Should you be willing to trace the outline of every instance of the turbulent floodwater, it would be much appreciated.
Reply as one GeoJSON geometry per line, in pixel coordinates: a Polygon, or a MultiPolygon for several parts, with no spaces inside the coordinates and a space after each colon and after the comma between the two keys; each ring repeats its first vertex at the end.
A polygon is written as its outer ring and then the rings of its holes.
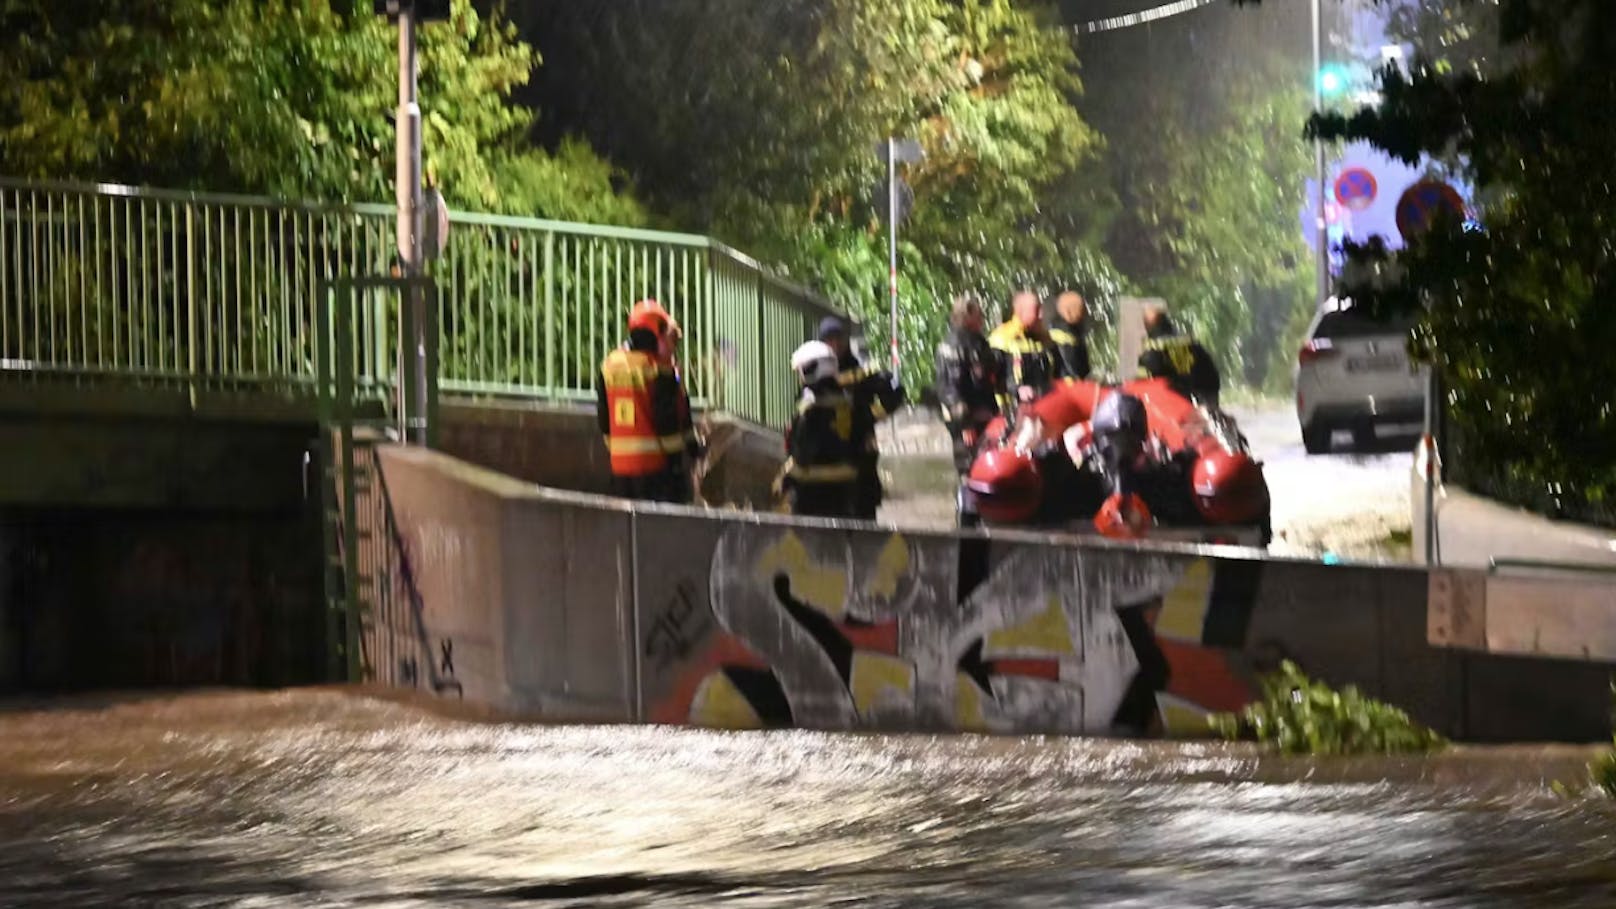
{"type": "Polygon", "coordinates": [[[1616,907],[1616,812],[1605,799],[1556,797],[1546,786],[1551,777],[1578,773],[1587,751],[1474,751],[1427,761],[1322,763],[1264,760],[1239,747],[1091,741],[867,736],[806,733],[732,734],[647,728],[557,728],[451,719],[410,706],[327,691],[188,695],[0,715],[0,906],[732,906],[1439,907],[1616,907]]]}

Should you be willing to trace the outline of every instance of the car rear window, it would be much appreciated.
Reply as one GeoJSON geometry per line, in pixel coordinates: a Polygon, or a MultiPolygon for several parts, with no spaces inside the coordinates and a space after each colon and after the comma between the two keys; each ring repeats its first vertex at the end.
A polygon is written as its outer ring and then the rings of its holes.
{"type": "Polygon", "coordinates": [[[1412,330],[1414,322],[1413,318],[1402,316],[1379,320],[1371,318],[1367,313],[1355,308],[1326,313],[1314,333],[1314,338],[1325,338],[1338,339],[1395,334],[1406,335],[1412,330]]]}

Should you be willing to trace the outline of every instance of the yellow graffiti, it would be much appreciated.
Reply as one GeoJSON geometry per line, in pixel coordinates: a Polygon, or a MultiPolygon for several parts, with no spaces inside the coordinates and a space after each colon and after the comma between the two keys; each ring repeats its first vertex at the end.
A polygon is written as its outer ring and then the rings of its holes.
{"type": "Polygon", "coordinates": [[[849,685],[857,711],[862,715],[880,703],[883,694],[890,692],[897,694],[912,702],[916,671],[910,663],[890,656],[862,651],[856,651],[853,656],[849,685]]]}
{"type": "Polygon", "coordinates": [[[897,594],[899,583],[910,572],[911,562],[909,547],[901,535],[895,534],[888,539],[877,560],[876,571],[869,592],[874,596],[890,602],[897,594]]]}
{"type": "Polygon", "coordinates": [[[1188,642],[1199,642],[1202,636],[1214,573],[1213,565],[1208,559],[1200,559],[1191,564],[1177,584],[1165,595],[1161,612],[1155,624],[1157,636],[1188,642]]]}
{"type": "Polygon", "coordinates": [[[960,672],[956,676],[955,707],[956,728],[961,731],[976,732],[986,731],[987,728],[983,702],[983,692],[970,677],[960,672]]]}
{"type": "Polygon", "coordinates": [[[746,698],[735,686],[726,673],[718,671],[706,676],[692,698],[689,718],[691,723],[706,727],[728,729],[759,729],[762,725],[760,717],[746,698]]]}
{"type": "Polygon", "coordinates": [[[1069,655],[1075,652],[1069,623],[1058,597],[1051,595],[1045,611],[1017,625],[991,632],[987,637],[985,650],[998,654],[1013,651],[1035,651],[1040,653],[1069,655]]]}
{"type": "Polygon", "coordinates": [[[802,601],[834,619],[842,619],[846,606],[847,577],[842,569],[825,567],[814,560],[801,540],[793,531],[787,531],[778,542],[761,552],[756,563],[756,572],[761,582],[768,584],[775,575],[783,573],[789,578],[793,595],[802,601]]]}

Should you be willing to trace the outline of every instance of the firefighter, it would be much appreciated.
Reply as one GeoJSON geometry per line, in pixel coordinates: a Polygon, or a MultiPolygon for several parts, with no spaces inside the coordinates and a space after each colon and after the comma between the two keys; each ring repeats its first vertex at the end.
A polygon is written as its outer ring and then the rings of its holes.
{"type": "Polygon", "coordinates": [[[1221,382],[1218,370],[1209,352],[1192,336],[1180,333],[1172,321],[1165,307],[1159,304],[1150,304],[1145,307],[1143,317],[1146,333],[1146,343],[1138,363],[1139,378],[1164,378],[1175,393],[1215,408],[1218,404],[1221,382]]]}
{"type": "Polygon", "coordinates": [[[630,499],[688,504],[693,496],[689,467],[702,456],[702,447],[691,422],[688,401],[671,366],[670,319],[658,304],[646,300],[632,309],[628,323],[629,337],[627,345],[608,354],[601,366],[597,398],[597,421],[609,452],[614,494],[630,499]]]}
{"type": "MultiPolygon", "coordinates": [[[[972,293],[956,297],[950,316],[951,330],[936,350],[936,385],[945,423],[952,438],[955,470],[963,479],[972,466],[983,431],[999,412],[996,394],[1001,382],[1000,362],[983,334],[984,318],[979,300],[972,293]]],[[[972,526],[978,521],[968,484],[961,482],[956,499],[956,514],[961,526],[972,526]]]]}
{"type": "Polygon", "coordinates": [[[793,515],[838,518],[860,517],[860,477],[859,460],[863,452],[858,444],[855,396],[840,383],[838,355],[830,345],[820,341],[807,341],[792,355],[791,364],[803,388],[797,410],[786,430],[788,458],[783,471],[782,487],[793,515]]]}
{"type": "Polygon", "coordinates": [[[896,412],[905,402],[905,390],[891,372],[865,367],[853,352],[848,324],[839,317],[831,316],[821,321],[819,328],[819,341],[829,346],[837,358],[839,384],[852,400],[854,417],[852,441],[858,454],[856,461],[859,473],[856,517],[874,521],[884,496],[879,474],[879,449],[875,431],[876,424],[896,412]]]}
{"type": "Polygon", "coordinates": [[[996,328],[989,337],[989,343],[1001,358],[1004,381],[999,394],[1000,411],[1009,418],[1020,405],[1031,402],[1046,393],[1059,375],[1059,362],[1054,345],[1043,322],[1041,302],[1035,293],[1024,290],[1016,293],[1011,299],[1012,315],[1008,320],[996,328]]]}
{"type": "MultiPolygon", "coordinates": [[[[660,365],[671,371],[678,387],[679,415],[681,426],[689,428],[694,426],[694,419],[687,386],[678,358],[678,349],[683,337],[682,327],[672,314],[667,312],[657,300],[648,298],[637,303],[631,312],[643,312],[653,319],[659,316],[666,320],[666,325],[658,351],[657,358],[660,365]]],[[[701,479],[697,456],[688,456],[683,467],[693,492],[699,490],[701,479]]],[[[704,445],[696,448],[704,450],[704,445]]]]}
{"type": "Polygon", "coordinates": [[[1060,377],[1086,381],[1092,371],[1087,341],[1087,323],[1086,302],[1081,295],[1073,291],[1065,291],[1056,296],[1053,302],[1054,314],[1050,319],[1049,336],[1055,346],[1060,368],[1060,377]]]}

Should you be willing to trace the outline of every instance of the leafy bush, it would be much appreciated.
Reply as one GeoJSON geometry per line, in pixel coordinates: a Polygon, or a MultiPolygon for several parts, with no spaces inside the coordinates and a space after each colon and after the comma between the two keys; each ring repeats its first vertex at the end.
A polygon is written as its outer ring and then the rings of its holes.
{"type": "MultiPolygon", "coordinates": [[[[1613,738],[1613,748],[1602,755],[1590,764],[1589,770],[1591,782],[1608,796],[1616,797],[1616,738],[1613,738]]],[[[1612,722],[1616,726],[1616,678],[1611,682],[1612,708],[1612,722]]]]}
{"type": "Polygon", "coordinates": [[[1254,740],[1286,754],[1335,755],[1423,753],[1443,748],[1447,743],[1440,735],[1412,720],[1401,710],[1361,694],[1351,685],[1338,692],[1305,676],[1295,664],[1285,660],[1279,672],[1262,679],[1263,696],[1238,714],[1225,714],[1212,717],[1213,727],[1228,740],[1254,740]]]}
{"type": "Polygon", "coordinates": [[[1616,797],[1616,746],[1613,749],[1600,757],[1590,766],[1591,780],[1609,796],[1616,797]]]}

